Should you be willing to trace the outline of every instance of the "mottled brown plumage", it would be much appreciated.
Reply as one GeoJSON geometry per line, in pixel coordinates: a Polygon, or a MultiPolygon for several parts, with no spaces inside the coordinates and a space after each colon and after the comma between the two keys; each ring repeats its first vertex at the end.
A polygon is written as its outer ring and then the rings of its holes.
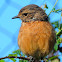
{"type": "Polygon", "coordinates": [[[22,25],[21,25],[18,37],[18,44],[20,48],[23,53],[29,56],[31,56],[38,60],[42,57],[44,57],[50,53],[53,49],[56,39],[55,32],[52,26],[49,22],[48,20],[48,16],[46,14],[43,9],[42,10],[39,6],[32,4],[27,6],[26,6],[20,10],[19,14],[15,17],[13,18],[20,18],[22,21],[22,25]]]}

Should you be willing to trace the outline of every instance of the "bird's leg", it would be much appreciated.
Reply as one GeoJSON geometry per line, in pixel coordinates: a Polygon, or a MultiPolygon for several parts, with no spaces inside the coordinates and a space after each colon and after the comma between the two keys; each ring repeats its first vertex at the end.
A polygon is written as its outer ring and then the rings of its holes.
{"type": "Polygon", "coordinates": [[[32,56],[30,56],[30,58],[29,62],[34,62],[34,60],[32,56]]]}
{"type": "Polygon", "coordinates": [[[31,56],[30,55],[30,59],[29,62],[42,62],[38,60],[37,60],[31,56]]]}

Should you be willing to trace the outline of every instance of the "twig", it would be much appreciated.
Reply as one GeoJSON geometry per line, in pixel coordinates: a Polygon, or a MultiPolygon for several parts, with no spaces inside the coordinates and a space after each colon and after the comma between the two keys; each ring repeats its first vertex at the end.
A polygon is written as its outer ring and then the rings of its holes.
{"type": "Polygon", "coordinates": [[[47,59],[49,60],[45,61],[48,62],[50,60],[52,60],[58,57],[59,56],[61,55],[55,55],[57,56],[53,56],[47,59]]]}
{"type": "Polygon", "coordinates": [[[60,29],[58,33],[55,34],[58,36],[60,36],[62,32],[62,28],[61,31],[60,29]]]}
{"type": "Polygon", "coordinates": [[[30,58],[21,57],[13,56],[5,56],[7,57],[0,58],[0,60],[8,58],[17,58],[26,60],[30,60],[30,58]]]}
{"type": "Polygon", "coordinates": [[[59,32],[56,33],[57,37],[58,38],[62,33],[62,29],[60,29],[59,32]]]}
{"type": "Polygon", "coordinates": [[[51,60],[58,57],[60,55],[55,55],[57,56],[54,56],[48,59],[51,60]]]}
{"type": "Polygon", "coordinates": [[[56,0],[55,4],[52,9],[48,15],[49,16],[51,12],[52,12],[58,1],[59,0],[56,0]]]}
{"type": "MultiPolygon", "coordinates": [[[[60,24],[61,18],[62,16],[60,16],[59,25],[59,29],[61,29],[60,24]]],[[[61,13],[62,15],[62,12],[61,13]]]]}
{"type": "Polygon", "coordinates": [[[51,11],[51,12],[62,11],[62,8],[55,10],[51,11]]]}

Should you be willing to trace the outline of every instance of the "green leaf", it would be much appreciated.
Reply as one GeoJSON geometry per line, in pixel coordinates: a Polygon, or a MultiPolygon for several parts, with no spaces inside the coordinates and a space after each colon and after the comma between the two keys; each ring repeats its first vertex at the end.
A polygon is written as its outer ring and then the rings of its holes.
{"type": "Polygon", "coordinates": [[[60,28],[62,28],[62,24],[60,24],[60,28]]]}
{"type": "Polygon", "coordinates": [[[28,62],[28,60],[19,60],[19,62],[28,62]]]}
{"type": "Polygon", "coordinates": [[[62,42],[62,38],[58,38],[57,40],[57,44],[60,44],[62,42]]]}
{"type": "Polygon", "coordinates": [[[20,54],[21,50],[19,49],[15,51],[12,52],[18,54],[18,55],[22,55],[20,54]]]}
{"type": "Polygon", "coordinates": [[[17,54],[9,54],[8,57],[11,56],[17,56],[17,54]]]}
{"type": "Polygon", "coordinates": [[[62,28],[62,24],[61,23],[59,28],[59,21],[60,20],[56,21],[50,24],[54,25],[54,28],[58,28],[58,29],[62,28]]]}
{"type": "Polygon", "coordinates": [[[19,62],[22,62],[20,59],[19,62]]]}
{"type": "Polygon", "coordinates": [[[0,62],[5,62],[5,60],[0,60],[0,62]]]}
{"type": "Polygon", "coordinates": [[[57,44],[60,44],[60,39],[59,38],[56,40],[57,44]]]}
{"type": "Polygon", "coordinates": [[[53,12],[58,13],[62,11],[62,8],[55,10],[55,8],[50,12],[53,12]]]}
{"type": "Polygon", "coordinates": [[[16,59],[14,58],[9,58],[14,62],[16,62],[16,59]]]}
{"type": "Polygon", "coordinates": [[[25,62],[23,60],[19,60],[19,62],[25,62]]]}
{"type": "Polygon", "coordinates": [[[55,25],[55,28],[58,28],[59,26],[59,22],[57,21],[50,24],[55,25]]]}
{"type": "MultiPolygon", "coordinates": [[[[8,57],[13,56],[17,56],[17,54],[9,54],[8,57]]],[[[16,59],[14,58],[10,58],[10,60],[13,60],[11,61],[16,62],[16,59]]]]}
{"type": "Polygon", "coordinates": [[[57,42],[54,47],[54,50],[57,51],[58,47],[58,46],[57,42]]]}

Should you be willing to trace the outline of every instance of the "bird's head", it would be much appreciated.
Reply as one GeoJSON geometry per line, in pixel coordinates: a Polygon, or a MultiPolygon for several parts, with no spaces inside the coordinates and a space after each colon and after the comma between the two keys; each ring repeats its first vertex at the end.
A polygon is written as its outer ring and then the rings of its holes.
{"type": "Polygon", "coordinates": [[[23,21],[21,22],[27,22],[40,20],[38,21],[48,21],[48,17],[43,9],[38,6],[34,4],[30,4],[32,5],[28,5],[24,7],[20,10],[18,15],[12,18],[12,19],[19,18],[23,21]]]}

